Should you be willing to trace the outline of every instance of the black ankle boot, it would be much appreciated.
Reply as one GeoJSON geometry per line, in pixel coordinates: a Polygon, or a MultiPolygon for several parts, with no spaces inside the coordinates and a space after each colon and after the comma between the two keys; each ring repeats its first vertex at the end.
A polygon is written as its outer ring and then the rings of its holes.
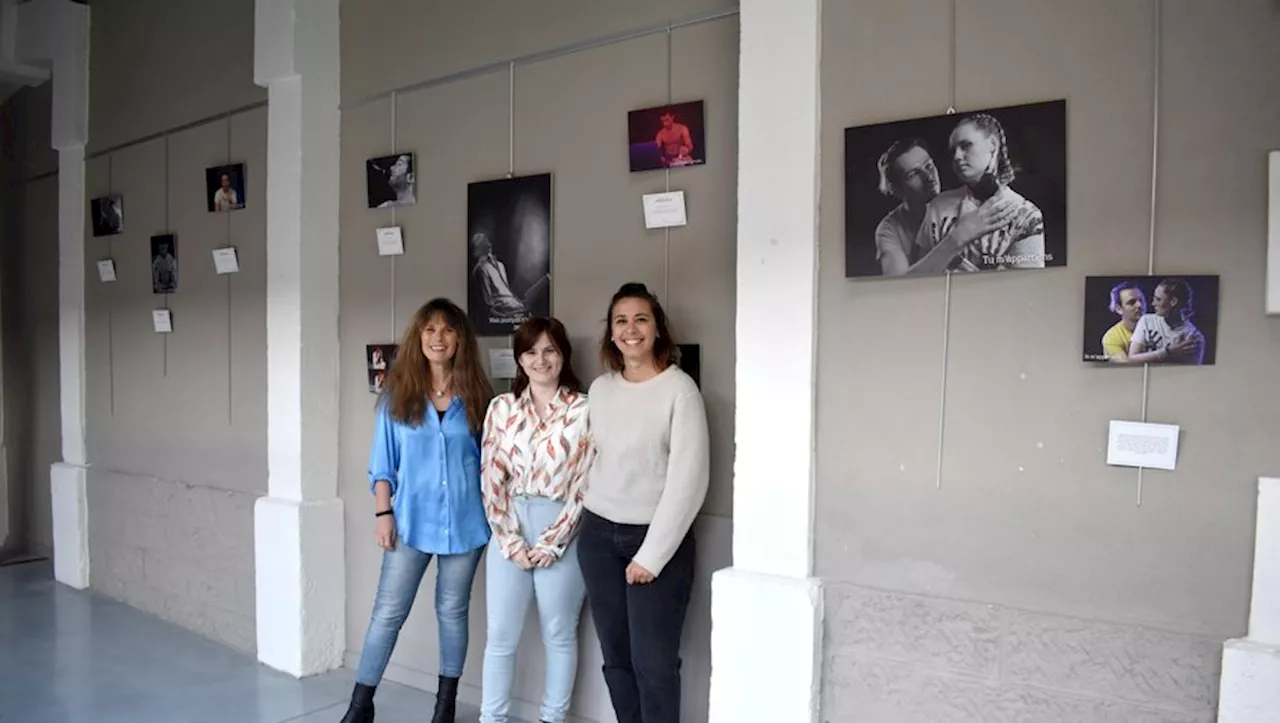
{"type": "Polygon", "coordinates": [[[374,723],[375,711],[373,697],[377,686],[368,686],[357,683],[354,689],[348,711],[340,723],[374,723]]]}
{"type": "Polygon", "coordinates": [[[431,723],[455,723],[456,702],[459,678],[453,677],[439,676],[437,699],[431,723]]]}

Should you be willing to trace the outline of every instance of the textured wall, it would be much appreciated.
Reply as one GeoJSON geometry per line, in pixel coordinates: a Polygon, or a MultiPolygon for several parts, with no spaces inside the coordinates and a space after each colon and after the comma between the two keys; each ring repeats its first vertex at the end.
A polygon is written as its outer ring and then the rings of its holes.
{"type": "Polygon", "coordinates": [[[835,584],[827,638],[826,719],[906,721],[1211,720],[1221,640],[1243,633],[1248,603],[1257,477],[1280,469],[1280,407],[1273,403],[1280,320],[1262,316],[1266,152],[1280,145],[1280,93],[1266,69],[1280,64],[1280,15],[1268,0],[1234,2],[1230,13],[1210,1],[1165,2],[1155,272],[1221,274],[1220,357],[1213,368],[1151,370],[1149,419],[1183,425],[1178,471],[1146,473],[1143,504],[1136,507],[1137,471],[1104,465],[1107,420],[1139,418],[1143,398],[1141,369],[1097,369],[1079,362],[1084,276],[1145,271],[1148,248],[1152,129],[1152,2],[965,0],[957,17],[956,101],[960,110],[1061,98],[1068,100],[1070,266],[1060,270],[955,277],[952,284],[942,489],[936,489],[945,285],[943,278],[858,282],[844,279],[843,128],[943,112],[948,102],[950,14],[929,0],[832,3],[824,8],[822,269],[820,295],[816,572],[835,584]]]}
{"type": "MultiPolygon", "coordinates": [[[[702,345],[702,379],[712,434],[712,489],[698,525],[701,574],[685,634],[686,720],[705,720],[709,671],[709,574],[729,563],[733,441],[737,22],[730,18],[673,32],[673,98],[706,100],[708,165],[672,172],[672,188],[686,190],[691,225],[672,231],[668,257],[663,233],[643,229],[640,195],[664,189],[663,173],[629,174],[627,165],[626,111],[667,101],[666,37],[663,33],[519,68],[515,75],[515,172],[553,172],[553,313],[565,322],[575,346],[578,376],[589,381],[600,371],[594,357],[609,296],[626,280],[642,280],[663,296],[679,339],[702,345]]],[[[403,227],[406,255],[393,259],[377,257],[373,229],[391,223],[391,210],[366,208],[364,159],[392,151],[390,99],[343,111],[341,334],[342,348],[341,494],[347,503],[348,661],[353,665],[363,643],[379,569],[366,473],[374,400],[365,388],[364,344],[396,340],[414,310],[432,296],[445,295],[462,303],[466,292],[466,184],[505,176],[508,166],[509,77],[503,72],[398,96],[395,149],[417,153],[418,203],[395,211],[395,222],[403,227]]],[[[419,603],[406,626],[389,672],[393,679],[432,687],[438,662],[432,605],[419,603]]],[[[575,713],[589,720],[613,720],[599,667],[599,649],[589,624],[584,622],[575,713]]],[[[536,719],[543,664],[535,625],[529,625],[522,652],[515,696],[524,701],[521,718],[536,719]]],[[[463,681],[472,700],[478,695],[484,636],[483,568],[473,592],[471,650],[463,681]]],[[[384,27],[413,27],[416,15],[382,17],[384,27]]],[[[530,28],[552,36],[561,29],[545,19],[530,28]]],[[[349,2],[344,10],[344,44],[358,42],[347,22],[349,2]]],[[[421,595],[429,596],[435,573],[429,570],[421,595]]],[[[484,343],[506,346],[505,338],[484,343]]]]}
{"type": "Polygon", "coordinates": [[[88,509],[93,588],[243,650],[254,647],[253,500],[266,491],[265,189],[266,109],[260,109],[169,136],[128,148],[87,162],[86,187],[90,198],[113,192],[124,197],[124,234],[94,238],[86,228],[86,312],[87,438],[90,463],[88,509]],[[166,305],[166,298],[151,293],[150,236],[166,231],[176,234],[180,286],[167,300],[173,316],[174,333],[160,336],[152,328],[151,310],[166,305]],[[230,161],[245,163],[247,208],[228,214],[208,213],[204,169],[230,161]],[[211,250],[228,245],[237,247],[241,272],[223,277],[215,274],[211,250]],[[95,262],[106,257],[116,261],[117,282],[100,283],[95,262]]]}
{"type": "Polygon", "coordinates": [[[879,591],[846,584],[834,584],[827,588],[822,720],[874,723],[1012,723],[1016,721],[1088,721],[1092,723],[1209,723],[1215,719],[1216,684],[1221,660],[1221,638],[1020,610],[1003,606],[879,591]]]}

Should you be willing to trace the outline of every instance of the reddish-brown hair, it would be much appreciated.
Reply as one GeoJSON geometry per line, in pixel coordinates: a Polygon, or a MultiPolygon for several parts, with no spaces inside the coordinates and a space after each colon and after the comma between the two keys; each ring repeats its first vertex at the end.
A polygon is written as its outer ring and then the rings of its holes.
{"type": "Polygon", "coordinates": [[[649,304],[657,333],[653,349],[654,362],[658,371],[663,371],[673,364],[678,363],[678,347],[669,327],[666,314],[658,300],[643,283],[631,282],[623,285],[612,297],[605,320],[605,327],[599,353],[601,364],[606,368],[616,373],[624,369],[623,355],[612,340],[612,323],[615,306],[624,299],[641,299],[649,304]]]}
{"type": "Polygon", "coordinates": [[[473,432],[480,432],[493,391],[481,364],[477,340],[466,313],[448,299],[436,298],[422,306],[414,315],[406,329],[387,377],[386,386],[380,400],[388,404],[389,416],[397,421],[414,426],[421,424],[428,407],[431,384],[431,367],[422,350],[421,332],[428,322],[438,319],[455,331],[458,340],[452,367],[452,386],[465,405],[469,424],[473,432]]]}
{"type": "Polygon", "coordinates": [[[544,333],[559,353],[563,362],[559,378],[559,386],[575,393],[581,392],[582,385],[572,366],[572,348],[565,327],[558,319],[545,317],[535,317],[526,321],[516,330],[513,340],[513,352],[517,362],[516,376],[512,386],[512,392],[519,397],[528,386],[530,381],[522,366],[518,363],[521,356],[533,348],[544,333]]]}

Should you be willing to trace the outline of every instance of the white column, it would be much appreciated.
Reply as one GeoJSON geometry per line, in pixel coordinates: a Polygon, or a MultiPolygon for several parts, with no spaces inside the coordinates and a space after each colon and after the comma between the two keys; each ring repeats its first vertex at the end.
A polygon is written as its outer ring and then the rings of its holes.
{"type": "Polygon", "coordinates": [[[345,579],[343,505],[337,497],[338,338],[339,56],[339,0],[257,0],[255,19],[255,82],[269,89],[267,195],[267,311],[269,495],[255,504],[255,535],[258,660],[271,667],[302,678],[341,666],[345,647],[345,579]]]}
{"type": "Polygon", "coordinates": [[[84,157],[88,126],[88,6],[67,0],[36,0],[3,10],[6,24],[16,20],[17,29],[5,28],[17,45],[3,50],[5,64],[25,68],[51,67],[53,88],[51,140],[58,153],[59,319],[59,342],[62,459],[51,467],[55,578],[60,582],[79,589],[89,587],[89,567],[86,492],[87,457],[85,440],[84,229],[86,199],[84,157]]]}
{"type": "Polygon", "coordinates": [[[1251,609],[1247,638],[1228,641],[1225,645],[1219,702],[1219,723],[1272,723],[1280,710],[1280,479],[1261,478],[1259,484],[1256,540],[1251,609]]]}
{"type": "Polygon", "coordinates": [[[821,656],[822,590],[812,573],[815,397],[815,343],[818,231],[820,98],[819,94],[821,0],[741,0],[740,11],[739,149],[768,147],[770,140],[786,136],[791,153],[781,154],[740,153],[738,178],[737,343],[733,540],[734,567],[715,573],[712,582],[712,665],[710,715],[711,723],[817,722],[821,656]]]}

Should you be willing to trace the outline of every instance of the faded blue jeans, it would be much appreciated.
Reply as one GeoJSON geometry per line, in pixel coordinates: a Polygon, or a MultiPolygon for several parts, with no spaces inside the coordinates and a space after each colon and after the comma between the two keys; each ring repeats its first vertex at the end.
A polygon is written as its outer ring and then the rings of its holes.
{"type": "MultiPolygon", "coordinates": [[[[571,541],[562,557],[548,567],[524,571],[515,562],[503,558],[496,535],[490,542],[486,561],[487,637],[484,659],[481,723],[507,723],[517,650],[531,603],[536,603],[545,657],[545,685],[538,719],[550,723],[563,723],[570,705],[577,669],[577,628],[585,597],[585,587],[577,559],[577,540],[571,541]]],[[[531,550],[542,532],[555,521],[565,503],[541,497],[516,496],[511,500],[522,534],[531,550]]]]}
{"type": "Polygon", "coordinates": [[[369,625],[357,670],[356,682],[374,687],[381,681],[402,627],[409,614],[423,576],[432,557],[439,559],[435,594],[435,603],[440,645],[440,676],[461,677],[468,646],[468,616],[472,584],[485,547],[458,555],[434,555],[417,550],[398,540],[394,550],[384,552],[379,584],[369,625]]]}

